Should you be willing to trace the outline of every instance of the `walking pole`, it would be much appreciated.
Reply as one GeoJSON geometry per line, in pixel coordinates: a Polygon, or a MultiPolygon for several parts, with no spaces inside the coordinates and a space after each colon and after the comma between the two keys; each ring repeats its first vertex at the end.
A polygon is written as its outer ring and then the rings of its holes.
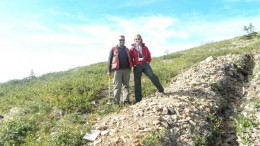
{"type": "Polygon", "coordinates": [[[108,98],[108,103],[106,104],[112,104],[110,103],[111,97],[111,73],[109,76],[109,85],[108,86],[109,90],[108,93],[109,91],[108,95],[109,93],[108,98]]]}
{"type": "Polygon", "coordinates": [[[109,75],[109,100],[111,97],[111,75],[109,75]]]}

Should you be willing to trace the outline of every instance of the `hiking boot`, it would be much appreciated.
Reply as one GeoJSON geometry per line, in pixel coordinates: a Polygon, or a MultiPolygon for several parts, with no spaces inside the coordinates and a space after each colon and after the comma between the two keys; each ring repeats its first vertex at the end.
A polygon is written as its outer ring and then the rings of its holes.
{"type": "Polygon", "coordinates": [[[129,101],[125,101],[123,102],[124,106],[131,105],[131,102],[129,101]]]}
{"type": "Polygon", "coordinates": [[[114,103],[115,105],[119,105],[119,102],[114,101],[114,103]]]}
{"type": "Polygon", "coordinates": [[[158,91],[154,94],[157,96],[161,96],[162,97],[166,95],[166,94],[163,90],[162,92],[158,91]]]}

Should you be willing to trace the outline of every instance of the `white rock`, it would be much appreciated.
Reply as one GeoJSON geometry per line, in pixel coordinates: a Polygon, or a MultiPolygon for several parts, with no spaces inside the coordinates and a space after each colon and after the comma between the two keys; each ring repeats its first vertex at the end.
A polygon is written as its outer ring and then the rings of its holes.
{"type": "Polygon", "coordinates": [[[94,142],[94,146],[102,142],[102,141],[103,140],[99,139],[95,141],[94,142]]]}
{"type": "Polygon", "coordinates": [[[106,135],[110,132],[107,130],[103,131],[101,131],[101,135],[106,135]]]}
{"type": "Polygon", "coordinates": [[[86,135],[82,138],[89,141],[95,141],[98,136],[100,135],[101,131],[99,130],[91,130],[91,132],[90,133],[86,133],[86,135]]]}

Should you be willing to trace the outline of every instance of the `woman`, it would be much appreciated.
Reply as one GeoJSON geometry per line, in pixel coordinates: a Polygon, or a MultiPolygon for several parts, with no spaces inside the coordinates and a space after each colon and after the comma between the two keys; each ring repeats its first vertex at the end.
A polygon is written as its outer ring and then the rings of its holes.
{"type": "Polygon", "coordinates": [[[154,74],[152,69],[150,65],[149,64],[151,61],[151,55],[149,50],[145,45],[140,34],[137,34],[134,38],[134,42],[135,42],[132,46],[130,50],[130,56],[132,63],[134,66],[134,75],[135,93],[135,98],[136,102],[140,102],[142,100],[141,81],[141,76],[143,72],[152,82],[158,90],[160,93],[164,93],[164,89],[161,84],[157,76],[154,74]]]}

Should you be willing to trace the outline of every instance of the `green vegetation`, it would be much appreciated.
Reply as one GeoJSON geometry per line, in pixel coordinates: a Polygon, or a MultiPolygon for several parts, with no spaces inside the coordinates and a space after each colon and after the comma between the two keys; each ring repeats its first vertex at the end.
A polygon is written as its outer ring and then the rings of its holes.
{"type": "Polygon", "coordinates": [[[260,108],[260,101],[258,101],[254,103],[255,108],[258,109],[260,108]]]}
{"type": "Polygon", "coordinates": [[[145,146],[153,146],[160,145],[163,143],[160,143],[160,139],[162,139],[162,138],[166,133],[166,131],[161,131],[159,132],[152,132],[145,136],[141,141],[141,143],[145,146]]]}
{"type": "MultiPolygon", "coordinates": [[[[213,113],[208,115],[208,119],[210,123],[212,128],[211,131],[211,135],[207,137],[207,145],[214,145],[216,142],[216,138],[221,136],[221,131],[220,127],[222,123],[222,118],[220,117],[219,116],[217,113],[213,113]]],[[[202,143],[203,146],[206,143],[202,143]]]]}
{"type": "MultiPolygon", "coordinates": [[[[90,128],[94,118],[98,115],[104,115],[118,111],[122,108],[106,102],[111,101],[108,97],[108,77],[106,73],[107,67],[105,62],[88,66],[75,68],[67,71],[47,74],[40,77],[29,77],[22,80],[13,80],[0,84],[0,115],[6,116],[0,123],[0,145],[82,145],[88,143],[81,138],[90,128]]],[[[153,58],[151,65],[163,84],[166,87],[171,78],[179,74],[193,65],[205,59],[209,56],[220,56],[228,54],[242,54],[260,48],[260,38],[256,37],[249,40],[240,37],[232,39],[203,45],[195,48],[166,55],[161,57],[153,58]]],[[[153,94],[156,90],[147,77],[143,77],[143,93],[144,97],[153,94]]],[[[143,140],[143,144],[156,143],[155,137],[161,137],[155,134],[150,135],[143,140]]],[[[132,73],[130,82],[131,86],[131,95],[133,95],[133,75],[132,73]]],[[[212,86],[218,88],[218,84],[212,84],[212,86]]]]}
{"type": "Polygon", "coordinates": [[[256,127],[256,123],[253,122],[253,119],[249,118],[250,117],[245,117],[245,116],[239,113],[235,114],[238,116],[234,117],[230,117],[235,121],[236,133],[237,131],[237,136],[239,136],[242,141],[241,141],[243,145],[252,145],[256,144],[252,140],[248,134],[252,129],[252,128],[256,127]],[[247,134],[243,133],[245,130],[249,132],[247,134]]]}

